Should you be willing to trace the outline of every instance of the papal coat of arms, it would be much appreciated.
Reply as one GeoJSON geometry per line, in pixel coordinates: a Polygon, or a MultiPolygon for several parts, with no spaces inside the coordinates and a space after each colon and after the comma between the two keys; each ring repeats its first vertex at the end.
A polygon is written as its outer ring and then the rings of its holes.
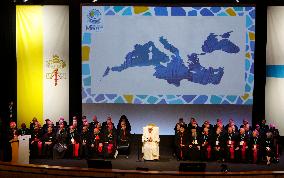
{"type": "Polygon", "coordinates": [[[52,56],[52,59],[46,61],[47,63],[47,68],[51,69],[53,71],[49,73],[47,71],[46,75],[46,79],[53,79],[54,81],[54,85],[57,86],[58,84],[58,80],[62,79],[66,79],[66,73],[64,72],[63,71],[64,68],[66,68],[66,64],[64,60],[60,59],[60,57],[56,54],[52,56]]]}

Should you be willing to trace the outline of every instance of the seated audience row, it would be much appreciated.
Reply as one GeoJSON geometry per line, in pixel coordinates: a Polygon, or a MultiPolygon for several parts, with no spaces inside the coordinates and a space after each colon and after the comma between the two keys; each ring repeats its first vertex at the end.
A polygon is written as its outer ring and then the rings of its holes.
{"type": "Polygon", "coordinates": [[[213,160],[230,162],[257,163],[264,161],[269,165],[274,161],[278,162],[279,156],[279,142],[278,144],[279,132],[273,125],[268,126],[264,119],[261,124],[257,124],[253,130],[247,120],[243,120],[243,124],[238,128],[235,124],[233,119],[230,119],[229,123],[225,126],[223,124],[221,119],[218,119],[215,126],[211,125],[209,121],[205,121],[203,125],[199,127],[195,118],[191,118],[191,121],[188,125],[184,123],[182,117],[174,128],[175,132],[175,154],[178,160],[197,160],[208,161],[213,160]]]}
{"type": "MultiPolygon", "coordinates": [[[[230,119],[228,125],[223,125],[222,119],[218,119],[214,127],[209,121],[205,121],[202,126],[199,126],[195,118],[191,118],[190,123],[186,124],[181,117],[173,130],[175,130],[173,149],[178,160],[208,161],[213,160],[230,162],[257,163],[265,161],[268,166],[273,161],[278,162],[280,154],[279,139],[279,133],[274,125],[267,126],[265,119],[259,124],[252,128],[247,120],[243,120],[243,124],[238,128],[233,119],[230,119]]],[[[96,158],[100,157],[107,158],[115,158],[119,154],[125,155],[128,159],[130,153],[131,135],[131,126],[126,116],[122,115],[116,129],[111,117],[107,117],[107,120],[101,124],[95,115],[93,120],[90,124],[85,116],[82,117],[82,125],[78,127],[78,119],[74,117],[71,125],[67,126],[67,124],[61,116],[55,126],[48,118],[42,127],[35,117],[33,119],[28,130],[25,124],[21,124],[21,128],[17,129],[15,121],[10,123],[9,140],[15,139],[19,135],[31,135],[30,146],[31,154],[31,158],[51,158],[55,159],[60,158],[96,158]]],[[[152,127],[148,126],[150,129],[144,129],[142,140],[144,148],[142,151],[144,154],[143,158],[147,160],[147,155],[145,155],[145,150],[152,149],[153,144],[159,143],[158,136],[156,140],[151,135],[152,127]]],[[[159,150],[154,151],[158,160],[159,150]]]]}
{"type": "Polygon", "coordinates": [[[62,158],[96,158],[100,157],[109,158],[113,158],[117,156],[117,154],[124,154],[127,158],[130,153],[130,133],[131,127],[127,118],[124,114],[120,119],[117,129],[115,127],[111,117],[108,117],[106,121],[101,124],[98,121],[96,116],[93,117],[93,121],[89,124],[87,119],[83,116],[81,129],[78,128],[78,121],[76,117],[73,117],[73,122],[69,127],[63,117],[60,118],[56,126],[49,119],[45,119],[46,123],[42,127],[35,117],[33,119],[28,130],[25,124],[21,124],[21,128],[17,129],[15,121],[10,123],[9,140],[15,139],[18,135],[31,135],[30,146],[30,158],[51,158],[55,159],[62,158]]]}

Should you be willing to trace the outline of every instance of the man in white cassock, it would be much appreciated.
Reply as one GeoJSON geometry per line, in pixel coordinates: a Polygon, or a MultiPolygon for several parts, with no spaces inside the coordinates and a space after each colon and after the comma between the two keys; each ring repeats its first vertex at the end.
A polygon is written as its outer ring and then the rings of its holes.
{"type": "Polygon", "coordinates": [[[154,124],[150,124],[145,127],[143,127],[143,131],[142,140],[143,144],[142,148],[143,158],[145,160],[159,160],[159,144],[160,140],[159,135],[159,127],[158,127],[154,124]]]}

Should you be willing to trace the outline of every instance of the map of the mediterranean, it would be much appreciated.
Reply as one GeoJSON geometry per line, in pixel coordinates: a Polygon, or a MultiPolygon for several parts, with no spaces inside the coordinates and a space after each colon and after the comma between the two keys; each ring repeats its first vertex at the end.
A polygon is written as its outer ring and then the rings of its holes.
{"type": "Polygon", "coordinates": [[[203,85],[213,84],[214,85],[218,85],[221,81],[224,74],[224,67],[221,66],[218,68],[209,67],[207,68],[201,65],[199,61],[200,60],[199,56],[206,55],[212,53],[216,51],[220,51],[226,53],[235,54],[240,52],[240,48],[235,44],[229,40],[230,34],[234,32],[231,31],[220,34],[210,33],[207,37],[203,43],[201,47],[201,52],[189,53],[187,56],[187,60],[183,60],[181,56],[178,48],[173,45],[163,36],[159,37],[159,41],[166,50],[170,51],[171,56],[169,56],[157,48],[154,42],[150,41],[144,44],[134,44],[134,50],[126,54],[125,59],[123,63],[116,66],[108,66],[103,74],[103,78],[109,75],[113,75],[117,72],[121,72],[129,68],[136,67],[142,67],[153,66],[155,70],[152,76],[158,78],[156,79],[166,80],[168,84],[174,85],[179,88],[181,80],[185,80],[203,85]],[[186,63],[183,61],[187,61],[186,63]]]}

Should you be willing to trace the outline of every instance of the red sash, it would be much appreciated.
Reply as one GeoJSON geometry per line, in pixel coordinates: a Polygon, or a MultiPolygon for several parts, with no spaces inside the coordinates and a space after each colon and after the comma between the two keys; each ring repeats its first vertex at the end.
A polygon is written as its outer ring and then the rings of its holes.
{"type": "Polygon", "coordinates": [[[112,153],[113,145],[114,144],[108,144],[107,150],[110,155],[112,153]]]}
{"type": "Polygon", "coordinates": [[[39,140],[37,144],[38,148],[38,155],[41,155],[42,153],[42,142],[40,141],[39,140]]]}
{"type": "Polygon", "coordinates": [[[256,149],[253,150],[253,163],[256,163],[257,162],[258,154],[258,148],[257,150],[258,146],[259,145],[256,145],[256,149]]]}
{"type": "Polygon", "coordinates": [[[211,157],[211,146],[209,144],[207,147],[207,158],[210,159],[211,157]]]}
{"type": "MultiPolygon", "coordinates": [[[[100,146],[98,142],[98,151],[100,153],[101,153],[103,148],[103,146],[100,146]]],[[[98,141],[99,142],[100,137],[98,136],[100,135],[96,135],[95,139],[96,145],[97,143],[98,141]]]]}
{"type": "Polygon", "coordinates": [[[79,143],[75,143],[74,145],[73,143],[73,157],[78,157],[79,155],[79,143]]]}
{"type": "Polygon", "coordinates": [[[244,142],[242,146],[241,151],[242,160],[245,160],[246,158],[246,142],[244,142]]]}
{"type": "Polygon", "coordinates": [[[235,152],[234,145],[234,141],[231,141],[231,144],[229,150],[230,155],[230,159],[234,160],[233,159],[235,158],[235,156],[234,152],[235,154],[234,150],[235,152]]]}
{"type": "Polygon", "coordinates": [[[102,153],[103,147],[103,145],[100,146],[99,144],[98,148],[98,152],[101,153],[102,153]]]}

